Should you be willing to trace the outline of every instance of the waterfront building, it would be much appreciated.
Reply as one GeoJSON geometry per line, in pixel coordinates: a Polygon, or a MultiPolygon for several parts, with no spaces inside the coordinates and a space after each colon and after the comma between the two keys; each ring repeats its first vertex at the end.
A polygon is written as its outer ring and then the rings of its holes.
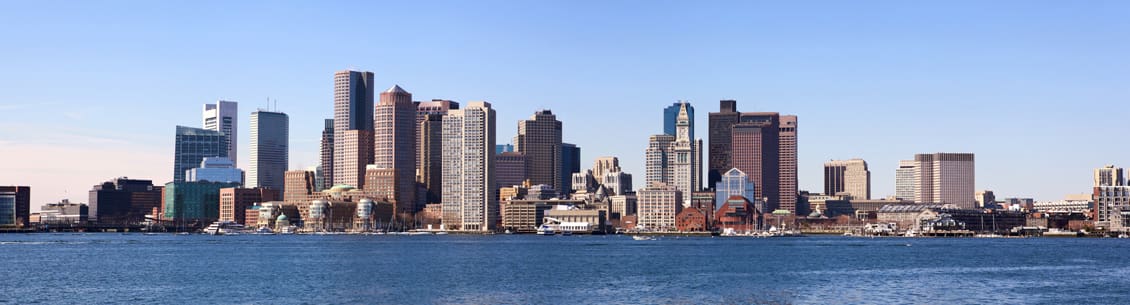
{"type": "Polygon", "coordinates": [[[708,218],[704,212],[698,208],[692,207],[682,209],[676,216],[675,225],[677,230],[681,232],[693,232],[708,231],[708,225],[707,220],[708,218]]]}
{"type": "Polygon", "coordinates": [[[223,157],[206,157],[200,163],[200,167],[189,169],[186,173],[186,177],[185,181],[190,182],[204,181],[219,182],[227,182],[236,183],[243,185],[244,171],[234,167],[234,163],[229,158],[223,157]]]}
{"type": "Polygon", "coordinates": [[[374,165],[368,165],[366,171],[366,179],[363,190],[365,194],[373,199],[377,200],[390,202],[397,206],[397,213],[405,213],[405,209],[398,205],[405,204],[398,201],[396,197],[399,186],[396,182],[400,171],[388,168],[380,168],[374,165]]]}
{"type": "MultiPolygon", "coordinates": [[[[223,140],[222,149],[226,152],[222,155],[218,154],[213,156],[221,156],[228,157],[234,160],[238,158],[236,137],[238,134],[238,102],[221,100],[214,104],[204,104],[203,108],[202,123],[203,129],[219,132],[225,136],[223,140]]],[[[233,165],[237,164],[233,161],[233,165]]]]}
{"type": "Polygon", "coordinates": [[[131,179],[124,177],[120,177],[93,186],[88,193],[88,219],[93,222],[108,224],[127,224],[138,223],[145,220],[145,216],[150,214],[161,206],[162,196],[162,187],[153,185],[152,180],[131,179]]]}
{"type": "Polygon", "coordinates": [[[303,170],[287,171],[284,175],[284,182],[285,186],[283,190],[283,195],[281,199],[263,200],[266,201],[274,201],[278,200],[289,201],[308,201],[310,197],[320,191],[315,171],[303,170]]]}
{"type": "Polygon", "coordinates": [[[848,160],[837,160],[829,161],[824,163],[824,194],[831,194],[838,195],[842,193],[850,196],[854,199],[862,199],[867,200],[871,199],[870,174],[866,161],[859,159],[852,159],[848,160]]]}
{"type": "Polygon", "coordinates": [[[502,229],[517,233],[531,233],[536,231],[537,227],[541,225],[545,211],[550,209],[552,206],[546,204],[542,201],[516,200],[505,201],[500,204],[502,225],[502,229]]]}
{"type": "Polygon", "coordinates": [[[916,165],[917,163],[913,160],[900,160],[898,168],[896,170],[896,191],[895,198],[902,200],[915,200],[915,186],[917,182],[915,177],[916,165]]]}
{"type": "Polygon", "coordinates": [[[327,189],[333,186],[334,178],[334,147],[335,143],[334,138],[334,123],[333,119],[325,119],[323,130],[321,135],[320,150],[320,165],[317,167],[322,171],[318,175],[320,181],[317,185],[319,190],[327,189]]]}
{"type": "Polygon", "coordinates": [[[709,190],[704,190],[697,192],[692,192],[690,195],[690,203],[689,207],[698,209],[701,213],[702,212],[707,220],[704,227],[709,230],[713,228],[712,221],[714,217],[714,213],[719,205],[717,202],[717,193],[709,190]]]}
{"type": "Polygon", "coordinates": [[[592,169],[593,173],[593,176],[599,178],[604,177],[606,173],[611,172],[617,172],[621,171],[618,158],[613,156],[605,156],[603,157],[597,157],[594,161],[592,169]]]}
{"type": "Polygon", "coordinates": [[[884,206],[889,205],[911,204],[914,203],[910,201],[879,199],[881,200],[848,199],[851,197],[833,196],[829,196],[820,201],[820,205],[825,216],[832,218],[843,215],[858,219],[871,219],[875,218],[875,213],[884,206]]]}
{"type": "Polygon", "coordinates": [[[637,217],[638,215],[637,225],[642,228],[655,231],[662,231],[675,230],[675,217],[682,209],[683,193],[673,186],[667,185],[660,183],[656,183],[637,191],[637,217]]]}
{"type": "Polygon", "coordinates": [[[276,189],[264,188],[248,188],[231,187],[219,189],[219,221],[232,221],[246,225],[253,225],[253,222],[248,222],[245,213],[248,208],[262,202],[279,200],[281,196],[280,191],[276,189]]]}
{"type": "Polygon", "coordinates": [[[175,143],[174,160],[173,182],[184,182],[185,180],[187,171],[200,165],[205,158],[216,157],[229,157],[226,145],[226,137],[223,132],[182,126],[177,126],[175,143]]]}
{"type": "Polygon", "coordinates": [[[71,203],[68,199],[64,199],[58,203],[51,203],[43,205],[40,210],[38,223],[45,225],[67,225],[84,224],[89,221],[89,208],[87,204],[77,203],[71,203]]]}
{"type": "Polygon", "coordinates": [[[1094,206],[1092,201],[1090,199],[1084,200],[1069,200],[1043,201],[1037,201],[1033,203],[1033,210],[1035,211],[1051,213],[1080,213],[1092,210],[1094,206]]]}
{"type": "Polygon", "coordinates": [[[0,229],[17,229],[30,227],[30,187],[26,186],[0,186],[0,229]]]}
{"type": "Polygon", "coordinates": [[[417,126],[418,130],[417,137],[417,180],[426,190],[425,203],[441,203],[442,191],[442,172],[441,168],[442,162],[442,118],[450,110],[459,109],[459,103],[450,100],[434,99],[427,102],[414,102],[417,106],[417,126]]]}
{"type": "Polygon", "coordinates": [[[977,208],[987,209],[988,208],[996,208],[996,199],[993,191],[989,190],[983,190],[975,192],[974,197],[977,208]]]}
{"type": "Polygon", "coordinates": [[[559,170],[560,176],[559,180],[565,185],[564,189],[557,188],[557,190],[562,191],[563,198],[568,197],[568,193],[571,189],[568,185],[568,181],[570,181],[573,173],[580,172],[581,164],[581,148],[572,143],[562,143],[561,148],[561,154],[562,158],[561,169],[559,170]]]}
{"type": "MultiPolygon", "coordinates": [[[[898,230],[903,230],[920,229],[924,223],[930,220],[938,218],[939,212],[942,208],[948,206],[937,204],[893,204],[881,207],[877,212],[876,219],[878,223],[895,223],[898,230]]],[[[953,208],[953,205],[948,205],[949,208],[953,208]]]]}
{"type": "Polygon", "coordinates": [[[761,229],[762,214],[746,197],[734,195],[726,198],[715,213],[715,226],[722,231],[731,230],[735,232],[748,232],[761,229]]]}
{"type": "Polygon", "coordinates": [[[193,181],[191,182],[171,182],[166,184],[163,190],[163,219],[180,221],[184,220],[189,221],[196,220],[206,223],[219,219],[219,197],[220,189],[240,186],[240,183],[229,182],[193,181]]]}
{"type": "MultiPolygon", "coordinates": [[[[1092,199],[1094,203],[1094,210],[1092,213],[1092,217],[1095,222],[1096,229],[1112,228],[1117,226],[1121,228],[1120,220],[1124,219],[1123,213],[1130,215],[1130,186],[1093,186],[1092,199]]],[[[1130,221],[1130,216],[1125,219],[1130,221]]]]}
{"type": "Polygon", "coordinates": [[[1094,169],[1094,187],[1107,186],[1126,186],[1126,183],[1123,168],[1119,168],[1112,165],[1106,165],[1106,166],[1094,169]]]}
{"type": "Polygon", "coordinates": [[[442,176],[443,226],[449,230],[470,231],[491,231],[495,229],[498,217],[498,203],[496,195],[495,157],[494,152],[495,145],[496,115],[488,102],[471,102],[465,109],[451,110],[443,118],[443,139],[442,176]]]}
{"type": "Polygon", "coordinates": [[[747,199],[757,200],[755,189],[755,184],[751,181],[749,176],[737,168],[732,168],[720,177],[722,178],[716,184],[714,188],[716,193],[715,197],[716,201],[715,205],[719,208],[728,200],[733,196],[740,196],[747,199]]]}
{"type": "Polygon", "coordinates": [[[379,103],[375,106],[374,121],[374,132],[375,136],[374,153],[374,165],[381,169],[390,169],[396,172],[392,177],[395,185],[393,198],[398,214],[404,214],[409,215],[423,208],[422,203],[416,204],[416,155],[417,133],[416,124],[417,117],[416,110],[417,106],[412,101],[412,95],[397,85],[389,89],[381,93],[379,103]]]}
{"type": "Polygon", "coordinates": [[[569,223],[572,224],[586,224],[579,227],[588,227],[590,230],[578,230],[575,227],[568,230],[573,233],[586,233],[607,232],[608,227],[606,221],[607,215],[605,210],[594,209],[590,206],[574,205],[558,203],[554,203],[551,208],[544,211],[544,219],[542,223],[552,221],[561,224],[569,223]]]}
{"type": "Polygon", "coordinates": [[[915,193],[914,202],[919,203],[934,203],[953,204],[960,208],[971,209],[975,206],[974,193],[974,182],[975,176],[974,153],[934,153],[932,154],[915,154],[915,193]]]}
{"type": "Polygon", "coordinates": [[[511,187],[521,185],[527,180],[526,176],[528,172],[528,160],[524,154],[519,152],[505,152],[496,155],[496,174],[497,184],[499,188],[511,187]]]}
{"type": "Polygon", "coordinates": [[[345,184],[360,188],[364,178],[365,166],[373,163],[373,129],[374,99],[373,72],[346,71],[337,71],[334,76],[334,100],[333,137],[334,143],[333,154],[333,184],[345,184]]]}
{"type": "Polygon", "coordinates": [[[518,121],[518,133],[513,140],[515,150],[524,154],[531,165],[527,169],[527,176],[533,184],[544,184],[552,186],[555,190],[564,190],[568,188],[566,180],[561,180],[563,167],[562,142],[562,122],[558,120],[551,110],[538,110],[527,120],[518,121]]]}
{"type": "Polygon", "coordinates": [[[271,188],[281,191],[285,188],[284,176],[289,164],[289,117],[286,113],[258,110],[251,113],[250,122],[250,162],[246,186],[252,188],[260,187],[271,188]]]}

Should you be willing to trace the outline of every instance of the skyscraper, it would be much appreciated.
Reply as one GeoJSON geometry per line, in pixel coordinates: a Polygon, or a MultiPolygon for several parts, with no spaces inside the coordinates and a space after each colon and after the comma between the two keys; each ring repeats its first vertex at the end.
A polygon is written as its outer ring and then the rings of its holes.
{"type": "Polygon", "coordinates": [[[896,170],[896,191],[895,198],[901,200],[908,200],[913,201],[915,198],[915,191],[916,179],[915,181],[916,162],[912,160],[899,160],[899,166],[896,170]]]}
{"type": "Polygon", "coordinates": [[[203,129],[221,132],[227,137],[224,140],[225,156],[233,160],[233,164],[237,165],[237,148],[238,104],[233,101],[225,101],[221,100],[214,104],[205,104],[203,107],[202,125],[203,129]]]}
{"type": "Polygon", "coordinates": [[[289,159],[289,117],[286,113],[258,110],[251,113],[250,122],[250,165],[246,184],[248,188],[269,188],[282,192],[285,186],[285,173],[288,169],[289,159]]]}
{"type": "Polygon", "coordinates": [[[693,130],[692,121],[690,114],[691,109],[689,103],[678,103],[680,108],[676,118],[676,128],[675,141],[672,148],[674,158],[669,165],[671,168],[671,183],[675,188],[688,196],[684,196],[685,201],[680,204],[688,205],[690,197],[689,194],[698,190],[696,184],[695,165],[696,163],[694,159],[697,155],[694,150],[696,145],[692,137],[691,130],[693,130]]]}
{"type": "Polygon", "coordinates": [[[973,153],[936,153],[932,154],[915,154],[915,203],[931,203],[954,204],[961,208],[970,209],[975,207],[974,189],[975,170],[974,157],[973,153]]]}
{"type": "Polygon", "coordinates": [[[211,157],[228,157],[228,151],[225,146],[226,141],[226,137],[223,132],[189,127],[181,126],[177,126],[175,144],[173,182],[184,182],[186,177],[187,170],[194,168],[200,165],[204,158],[211,157]]]}
{"type": "Polygon", "coordinates": [[[1126,184],[1123,168],[1118,168],[1112,165],[1107,165],[1100,168],[1096,168],[1094,171],[1094,187],[1105,186],[1125,186],[1126,184]]]}
{"type": "Polygon", "coordinates": [[[552,186],[557,190],[562,191],[569,188],[568,181],[571,179],[563,179],[562,138],[562,122],[557,120],[555,115],[549,110],[538,110],[527,120],[518,121],[518,133],[513,140],[515,151],[525,154],[529,164],[526,177],[530,180],[532,185],[543,184],[552,186]]]}
{"type": "Polygon", "coordinates": [[[763,200],[766,213],[781,208],[781,188],[780,181],[779,114],[774,112],[760,112],[756,113],[742,113],[738,123],[732,126],[731,143],[732,152],[731,157],[732,166],[749,175],[755,186],[755,198],[747,198],[753,201],[763,200]]]}
{"type": "Polygon", "coordinates": [[[29,227],[30,221],[30,187],[26,186],[0,186],[0,228],[25,228],[29,227]]]}
{"type": "Polygon", "coordinates": [[[564,197],[567,197],[571,191],[570,183],[572,174],[580,172],[581,164],[581,148],[574,144],[568,143],[562,143],[560,155],[562,160],[560,169],[556,172],[559,172],[561,176],[559,179],[565,188],[563,189],[558,189],[564,197]]]}
{"type": "Polygon", "coordinates": [[[333,167],[332,172],[334,184],[344,184],[360,188],[363,182],[365,166],[372,163],[373,153],[373,125],[374,99],[373,72],[346,71],[335,72],[334,81],[334,130],[333,167]]]}
{"type": "Polygon", "coordinates": [[[518,185],[522,185],[526,178],[528,163],[524,154],[519,152],[505,152],[496,154],[496,179],[498,188],[511,187],[518,185]]]}
{"type": "Polygon", "coordinates": [[[417,108],[417,125],[418,129],[417,140],[417,182],[421,183],[426,190],[425,203],[440,203],[442,196],[442,165],[442,133],[443,127],[442,118],[450,110],[459,109],[459,103],[450,100],[434,99],[428,102],[416,102],[417,108]]]}
{"type": "Polygon", "coordinates": [[[798,186],[797,173],[797,116],[793,115],[780,115],[779,140],[779,165],[778,169],[779,181],[779,203],[777,208],[789,211],[795,214],[796,210],[798,186]]]}
{"type": "Polygon", "coordinates": [[[708,143],[710,153],[708,159],[709,165],[707,187],[714,187],[724,173],[733,168],[731,154],[732,150],[731,135],[732,128],[738,121],[740,117],[740,113],[736,111],[736,101],[732,100],[722,100],[720,103],[720,111],[709,113],[709,134],[708,143]]]}
{"type": "Polygon", "coordinates": [[[649,144],[645,151],[645,185],[650,186],[656,183],[667,183],[671,181],[671,171],[670,162],[673,158],[674,153],[671,149],[675,141],[675,136],[664,134],[659,135],[653,135],[649,137],[649,144]]]}
{"type": "Polygon", "coordinates": [[[392,201],[398,214],[413,213],[423,208],[423,204],[416,205],[416,148],[417,140],[416,133],[417,107],[412,101],[412,95],[397,85],[380,94],[380,100],[374,111],[374,164],[377,168],[394,170],[396,174],[394,179],[395,183],[393,187],[395,194],[392,201]]]}
{"type": "Polygon", "coordinates": [[[496,125],[495,112],[487,102],[470,102],[465,109],[451,110],[443,117],[442,172],[442,195],[443,226],[448,229],[467,231],[490,231],[495,228],[499,214],[494,170],[495,164],[494,151],[496,143],[495,135],[496,125]]]}
{"type": "Polygon", "coordinates": [[[320,164],[318,167],[321,172],[320,179],[321,183],[318,187],[318,189],[328,189],[333,186],[334,178],[333,170],[334,166],[334,126],[333,119],[325,119],[321,139],[321,145],[320,164]]]}
{"type": "Polygon", "coordinates": [[[687,103],[682,101],[678,101],[664,108],[664,134],[666,134],[678,137],[678,127],[679,117],[682,111],[685,111],[689,122],[688,137],[692,142],[695,138],[694,125],[695,127],[694,107],[687,103]]]}
{"type": "Polygon", "coordinates": [[[719,112],[710,113],[710,133],[709,180],[712,185],[721,179],[721,175],[731,168],[737,168],[749,175],[756,185],[757,198],[749,198],[753,200],[767,199],[765,205],[766,212],[779,209],[796,213],[797,191],[797,117],[793,115],[781,115],[776,112],[737,112],[735,100],[721,100],[719,112]]]}
{"type": "Polygon", "coordinates": [[[849,160],[835,160],[824,163],[824,195],[835,195],[846,192],[850,194],[852,198],[857,200],[861,199],[866,200],[870,200],[870,173],[868,169],[866,161],[859,159],[853,159],[849,160]]]}

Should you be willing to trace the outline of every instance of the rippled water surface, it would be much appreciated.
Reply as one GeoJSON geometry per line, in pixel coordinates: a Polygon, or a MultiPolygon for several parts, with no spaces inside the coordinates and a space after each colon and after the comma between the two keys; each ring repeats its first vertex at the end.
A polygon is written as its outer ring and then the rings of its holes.
{"type": "Polygon", "coordinates": [[[819,237],[765,239],[739,238],[664,238],[654,241],[636,241],[626,236],[361,236],[339,235],[305,236],[237,236],[110,234],[0,234],[0,303],[163,303],[186,304],[240,303],[286,304],[359,303],[426,304],[438,303],[511,304],[627,303],[637,304],[756,303],[877,303],[942,304],[1021,303],[1074,304],[1083,303],[1130,304],[1130,239],[934,239],[819,237]]]}

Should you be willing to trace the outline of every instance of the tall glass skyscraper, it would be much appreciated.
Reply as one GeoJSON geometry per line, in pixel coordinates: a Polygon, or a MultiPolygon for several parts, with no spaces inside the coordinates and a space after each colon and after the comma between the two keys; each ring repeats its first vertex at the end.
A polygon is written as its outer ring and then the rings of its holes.
{"type": "Polygon", "coordinates": [[[246,184],[248,188],[261,187],[266,187],[282,192],[285,186],[284,175],[288,168],[289,136],[289,117],[286,113],[258,110],[251,113],[250,124],[251,130],[250,139],[250,165],[246,184]]]}
{"type": "Polygon", "coordinates": [[[186,171],[190,169],[198,167],[205,158],[210,157],[229,157],[225,142],[227,138],[223,132],[183,126],[177,126],[176,129],[173,182],[184,182],[186,178],[186,171]]]}

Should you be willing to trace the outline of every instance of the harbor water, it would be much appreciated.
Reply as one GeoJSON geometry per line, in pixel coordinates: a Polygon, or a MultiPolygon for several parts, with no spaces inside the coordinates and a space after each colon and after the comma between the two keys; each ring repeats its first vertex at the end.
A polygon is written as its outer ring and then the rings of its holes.
{"type": "Polygon", "coordinates": [[[0,303],[259,304],[563,304],[598,303],[657,304],[828,304],[972,304],[995,303],[1022,304],[1130,304],[1130,239],[1064,238],[866,238],[831,236],[784,238],[660,237],[656,240],[634,240],[628,236],[445,235],[413,236],[332,235],[244,235],[240,236],[46,233],[0,235],[0,303]]]}

